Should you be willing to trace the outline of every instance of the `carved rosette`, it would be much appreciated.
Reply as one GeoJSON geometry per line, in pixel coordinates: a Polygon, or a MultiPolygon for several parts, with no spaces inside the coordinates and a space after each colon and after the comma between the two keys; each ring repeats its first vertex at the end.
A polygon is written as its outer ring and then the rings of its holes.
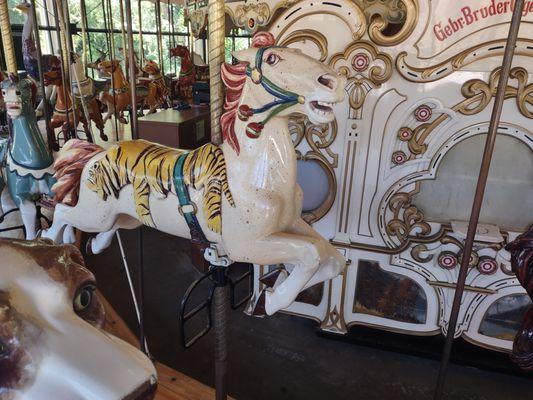
{"type": "Polygon", "coordinates": [[[350,118],[360,119],[362,114],[362,110],[367,94],[373,89],[379,88],[383,83],[389,80],[392,74],[392,59],[388,54],[378,51],[376,47],[371,43],[366,41],[356,41],[347,47],[344,52],[333,55],[329,63],[333,68],[341,74],[346,76],[348,81],[346,88],[349,97],[350,111],[350,118]]]}
{"type": "Polygon", "coordinates": [[[289,127],[298,159],[304,161],[316,162],[325,172],[328,179],[328,195],[323,203],[315,209],[310,211],[304,212],[302,217],[309,223],[316,222],[326,215],[334,203],[337,190],[337,182],[334,170],[338,165],[338,154],[334,153],[330,148],[337,136],[338,129],[336,120],[328,124],[314,124],[305,116],[298,114],[290,117],[289,122],[289,127]]]}

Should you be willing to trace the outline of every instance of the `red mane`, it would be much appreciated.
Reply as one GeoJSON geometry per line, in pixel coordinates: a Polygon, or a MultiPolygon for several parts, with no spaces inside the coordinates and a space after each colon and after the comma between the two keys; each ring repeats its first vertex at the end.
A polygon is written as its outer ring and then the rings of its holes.
{"type": "MultiPolygon", "coordinates": [[[[223,134],[223,139],[228,142],[231,147],[239,154],[240,148],[238,140],[235,133],[235,122],[237,114],[237,109],[246,80],[246,72],[247,62],[240,62],[234,65],[226,63],[221,66],[221,73],[222,79],[226,87],[226,93],[224,107],[225,112],[221,117],[220,121],[223,134]]],[[[259,32],[253,36],[252,46],[256,48],[270,46],[274,45],[275,40],[272,34],[268,32],[259,32]]]]}

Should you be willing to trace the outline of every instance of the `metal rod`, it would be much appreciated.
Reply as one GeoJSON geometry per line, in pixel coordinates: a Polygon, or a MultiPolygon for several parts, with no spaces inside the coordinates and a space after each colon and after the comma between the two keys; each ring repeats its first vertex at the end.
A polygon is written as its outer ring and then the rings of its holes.
{"type": "MultiPolygon", "coordinates": [[[[121,24],[121,31],[122,45],[124,57],[126,58],[128,49],[126,38],[125,24],[124,13],[123,1],[119,0],[119,5],[120,5],[119,9],[121,24]]],[[[129,68],[126,68],[126,80],[130,82],[130,77],[129,68]]]]}
{"type": "MultiPolygon", "coordinates": [[[[88,63],[87,56],[88,52],[91,62],[93,61],[91,47],[89,43],[90,41],[89,35],[87,31],[88,25],[87,13],[86,4],[85,0],[80,0],[81,24],[82,37],[83,49],[82,61],[84,66],[86,75],[88,75],[88,70],[87,63],[88,63]]],[[[94,76],[92,69],[91,70],[92,76],[94,76]]]]}
{"type": "Polygon", "coordinates": [[[144,63],[144,49],[143,44],[142,23],[142,13],[141,0],[138,0],[137,4],[138,6],[138,16],[139,30],[138,34],[139,36],[139,56],[138,54],[139,60],[139,65],[142,67],[144,63]]]}
{"type": "MultiPolygon", "coordinates": [[[[49,0],[43,0],[43,6],[45,18],[45,20],[47,27],[51,28],[50,22],[48,8],[47,4],[49,0]]],[[[51,31],[51,29],[47,29],[47,33],[48,39],[50,46],[51,54],[55,54],[54,50],[54,46],[51,31]]]]}
{"type": "Polygon", "coordinates": [[[443,391],[452,347],[468,270],[469,263],[471,255],[488,176],[496,138],[505,97],[505,91],[509,77],[524,4],[524,0],[517,0],[513,12],[500,75],[486,140],[469,223],[463,251],[462,260],[452,307],[444,349],[437,382],[434,394],[434,400],[442,399],[443,391]]]}
{"type": "Polygon", "coordinates": [[[143,228],[142,224],[138,229],[138,246],[139,250],[138,259],[138,292],[140,323],[139,338],[141,343],[145,343],[146,339],[144,327],[144,267],[143,228]]]}
{"type": "Polygon", "coordinates": [[[161,7],[160,0],[156,0],[155,3],[156,11],[157,27],[156,25],[157,31],[158,55],[160,69],[161,73],[164,77],[164,69],[162,53],[162,44],[161,27],[162,23],[161,14],[161,7]]]}
{"type": "MultiPolygon", "coordinates": [[[[129,268],[125,252],[119,231],[117,229],[116,235],[123,262],[123,264],[127,279],[135,310],[140,330],[142,321],[141,317],[141,313],[134,287],[129,268]]],[[[145,352],[145,354],[149,354],[148,344],[147,343],[146,338],[144,338],[144,341],[140,342],[141,350],[145,352]]]]}
{"type": "Polygon", "coordinates": [[[227,284],[224,286],[220,286],[215,289],[213,301],[213,321],[215,341],[215,349],[214,353],[215,357],[215,378],[216,400],[227,400],[227,313],[228,289],[227,284]]]}
{"type": "MultiPolygon", "coordinates": [[[[68,96],[67,92],[68,82],[67,73],[64,60],[65,60],[64,49],[65,51],[64,43],[61,34],[60,25],[58,14],[59,16],[58,4],[56,3],[62,0],[57,0],[52,2],[54,15],[54,19],[56,30],[56,38],[58,43],[59,55],[61,59],[61,64],[60,62],[62,78],[63,86],[63,93],[66,103],[68,100],[68,96]]],[[[69,108],[70,107],[66,106],[65,114],[66,120],[65,122],[67,131],[69,136],[72,129],[70,125],[70,115],[69,108]]],[[[66,139],[70,138],[65,136],[65,140],[66,139]]]]}
{"type": "Polygon", "coordinates": [[[51,115],[47,98],[46,97],[46,89],[44,82],[42,60],[42,53],[36,11],[36,4],[35,0],[31,0],[31,18],[33,18],[34,25],[34,36],[36,48],[40,88],[43,98],[43,106],[45,126],[47,135],[47,142],[50,152],[58,150],[54,132],[53,131],[50,124],[50,117],[51,115]]]}
{"type": "Polygon", "coordinates": [[[139,136],[138,131],[138,123],[137,110],[138,106],[137,101],[135,80],[136,82],[135,65],[134,42],[132,21],[131,0],[125,0],[125,10],[126,28],[128,43],[128,47],[129,51],[127,52],[129,68],[129,73],[132,78],[130,82],[131,100],[131,131],[132,139],[138,139],[139,136]]]}
{"type": "MultiPolygon", "coordinates": [[[[107,17],[108,21],[107,26],[111,32],[109,36],[109,50],[111,63],[115,61],[115,48],[114,35],[113,18],[111,2],[110,0],[107,0],[106,4],[107,6],[107,17]]],[[[114,124],[115,138],[117,142],[119,140],[118,133],[118,123],[116,111],[116,89],[115,85],[116,83],[112,71],[111,76],[111,85],[113,89],[113,94],[114,114],[114,124]]]]}

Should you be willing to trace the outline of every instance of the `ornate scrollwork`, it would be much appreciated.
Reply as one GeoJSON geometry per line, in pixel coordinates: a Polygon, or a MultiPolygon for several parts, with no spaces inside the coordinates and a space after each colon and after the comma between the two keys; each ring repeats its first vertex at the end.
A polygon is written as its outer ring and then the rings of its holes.
{"type": "Polygon", "coordinates": [[[294,43],[301,42],[305,43],[307,39],[316,45],[320,53],[319,61],[323,62],[327,59],[328,55],[328,42],[326,37],[321,33],[315,30],[307,29],[303,29],[301,30],[296,30],[292,32],[283,39],[279,44],[281,46],[288,46],[294,43]]]}
{"type": "Polygon", "coordinates": [[[372,43],[365,41],[352,42],[342,53],[338,53],[332,56],[329,64],[341,74],[346,76],[348,80],[347,88],[349,96],[349,102],[351,109],[350,118],[360,118],[362,110],[367,94],[373,89],[378,88],[392,76],[392,58],[386,53],[379,52],[372,43]]]}
{"type": "Polygon", "coordinates": [[[392,237],[396,237],[400,243],[404,243],[412,239],[418,239],[431,234],[431,227],[428,223],[424,221],[424,214],[416,206],[412,204],[412,199],[413,193],[400,192],[393,195],[389,200],[388,207],[393,214],[392,218],[387,222],[386,229],[387,234],[392,237]]]}
{"type": "MultiPolygon", "coordinates": [[[[486,58],[502,56],[504,51],[505,39],[482,43],[467,49],[437,64],[429,66],[419,67],[412,65],[407,62],[407,53],[403,52],[398,55],[396,61],[396,69],[404,78],[410,81],[422,83],[434,81],[441,79],[456,71],[460,70],[468,65],[486,58]]],[[[533,40],[523,39],[519,39],[516,46],[515,54],[524,56],[533,57],[533,40]]]]}
{"type": "Polygon", "coordinates": [[[394,46],[404,41],[412,32],[418,19],[419,6],[417,0],[363,0],[362,4],[368,23],[368,33],[371,40],[376,44],[382,46],[394,46]],[[398,29],[391,29],[392,26],[399,27],[398,29]]]}
{"type": "Polygon", "coordinates": [[[251,33],[255,32],[258,28],[266,25],[270,21],[271,15],[270,6],[266,3],[256,3],[254,4],[241,4],[237,6],[233,13],[228,9],[235,25],[246,30],[251,33]]]}
{"type": "Polygon", "coordinates": [[[304,212],[302,217],[309,223],[315,222],[322,218],[330,209],[334,202],[337,189],[337,182],[334,170],[338,165],[338,155],[333,152],[330,147],[336,139],[338,129],[336,120],[329,124],[314,124],[310,122],[306,116],[296,115],[290,116],[289,127],[295,148],[299,146],[304,139],[310,150],[303,154],[300,150],[296,150],[298,160],[316,162],[325,172],[327,176],[329,189],[327,197],[322,204],[315,209],[304,212]]]}
{"type": "Polygon", "coordinates": [[[186,13],[185,15],[186,21],[190,22],[190,26],[191,32],[195,38],[197,38],[204,33],[207,26],[207,8],[196,8],[192,7],[186,9],[186,13]]]}
{"type": "MultiPolygon", "coordinates": [[[[404,126],[399,129],[397,134],[400,141],[406,142],[410,155],[400,150],[393,152],[393,164],[399,165],[425,152],[427,148],[426,140],[436,128],[449,118],[448,114],[442,113],[431,120],[432,110],[428,105],[421,105],[414,112],[415,119],[422,123],[413,128],[404,126]],[[404,157],[399,158],[400,152],[404,157]]],[[[501,68],[497,68],[491,73],[487,82],[479,79],[470,80],[464,83],[460,90],[465,99],[453,106],[452,110],[464,115],[474,115],[484,110],[496,94],[501,68]]],[[[513,67],[510,73],[510,79],[516,81],[515,86],[509,83],[505,89],[505,99],[515,98],[518,110],[527,118],[533,118],[533,83],[528,84],[528,73],[526,69],[521,67],[513,67]]]]}

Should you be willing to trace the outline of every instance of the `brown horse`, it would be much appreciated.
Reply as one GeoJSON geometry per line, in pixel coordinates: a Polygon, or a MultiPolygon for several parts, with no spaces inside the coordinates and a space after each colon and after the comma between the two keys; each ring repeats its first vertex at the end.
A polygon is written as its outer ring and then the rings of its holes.
{"type": "Polygon", "coordinates": [[[149,107],[149,114],[155,112],[157,108],[163,106],[167,107],[171,106],[170,94],[170,90],[168,87],[157,63],[149,59],[144,66],[143,71],[148,74],[149,81],[148,86],[148,93],[145,102],[149,107]]]}
{"type": "MultiPolygon", "coordinates": [[[[49,125],[54,129],[61,127],[62,131],[66,134],[67,126],[70,126],[76,129],[75,122],[81,122],[86,135],[89,142],[93,142],[93,138],[87,120],[84,115],[79,104],[77,105],[75,113],[72,104],[72,95],[68,89],[63,85],[63,77],[61,73],[61,61],[55,56],[49,57],[49,68],[43,75],[45,86],[55,85],[57,92],[57,97],[53,115],[49,125]]],[[[89,114],[89,118],[93,121],[100,132],[100,138],[107,141],[107,137],[104,133],[104,123],[100,111],[100,107],[95,98],[87,100],[87,107],[89,114]]]]}
{"type": "Polygon", "coordinates": [[[104,60],[98,64],[98,68],[102,73],[111,74],[112,78],[111,82],[111,86],[107,92],[100,92],[100,99],[107,107],[107,112],[103,119],[104,123],[113,115],[123,124],[127,124],[127,120],[124,116],[124,110],[131,105],[131,96],[130,87],[120,66],[120,61],[116,60],[104,60]]]}
{"type": "Polygon", "coordinates": [[[171,57],[177,57],[181,58],[181,65],[178,82],[177,83],[179,96],[185,100],[192,100],[192,87],[196,80],[196,67],[192,61],[190,52],[187,46],[180,45],[170,50],[171,57]]]}
{"type": "MultiPolygon", "coordinates": [[[[533,226],[531,226],[528,231],[519,236],[512,242],[508,244],[505,249],[511,253],[511,262],[513,271],[521,285],[523,286],[533,301],[533,226]]],[[[526,312],[521,327],[514,338],[512,360],[518,364],[522,369],[529,370],[533,370],[533,306],[530,306],[526,312]]]]}

